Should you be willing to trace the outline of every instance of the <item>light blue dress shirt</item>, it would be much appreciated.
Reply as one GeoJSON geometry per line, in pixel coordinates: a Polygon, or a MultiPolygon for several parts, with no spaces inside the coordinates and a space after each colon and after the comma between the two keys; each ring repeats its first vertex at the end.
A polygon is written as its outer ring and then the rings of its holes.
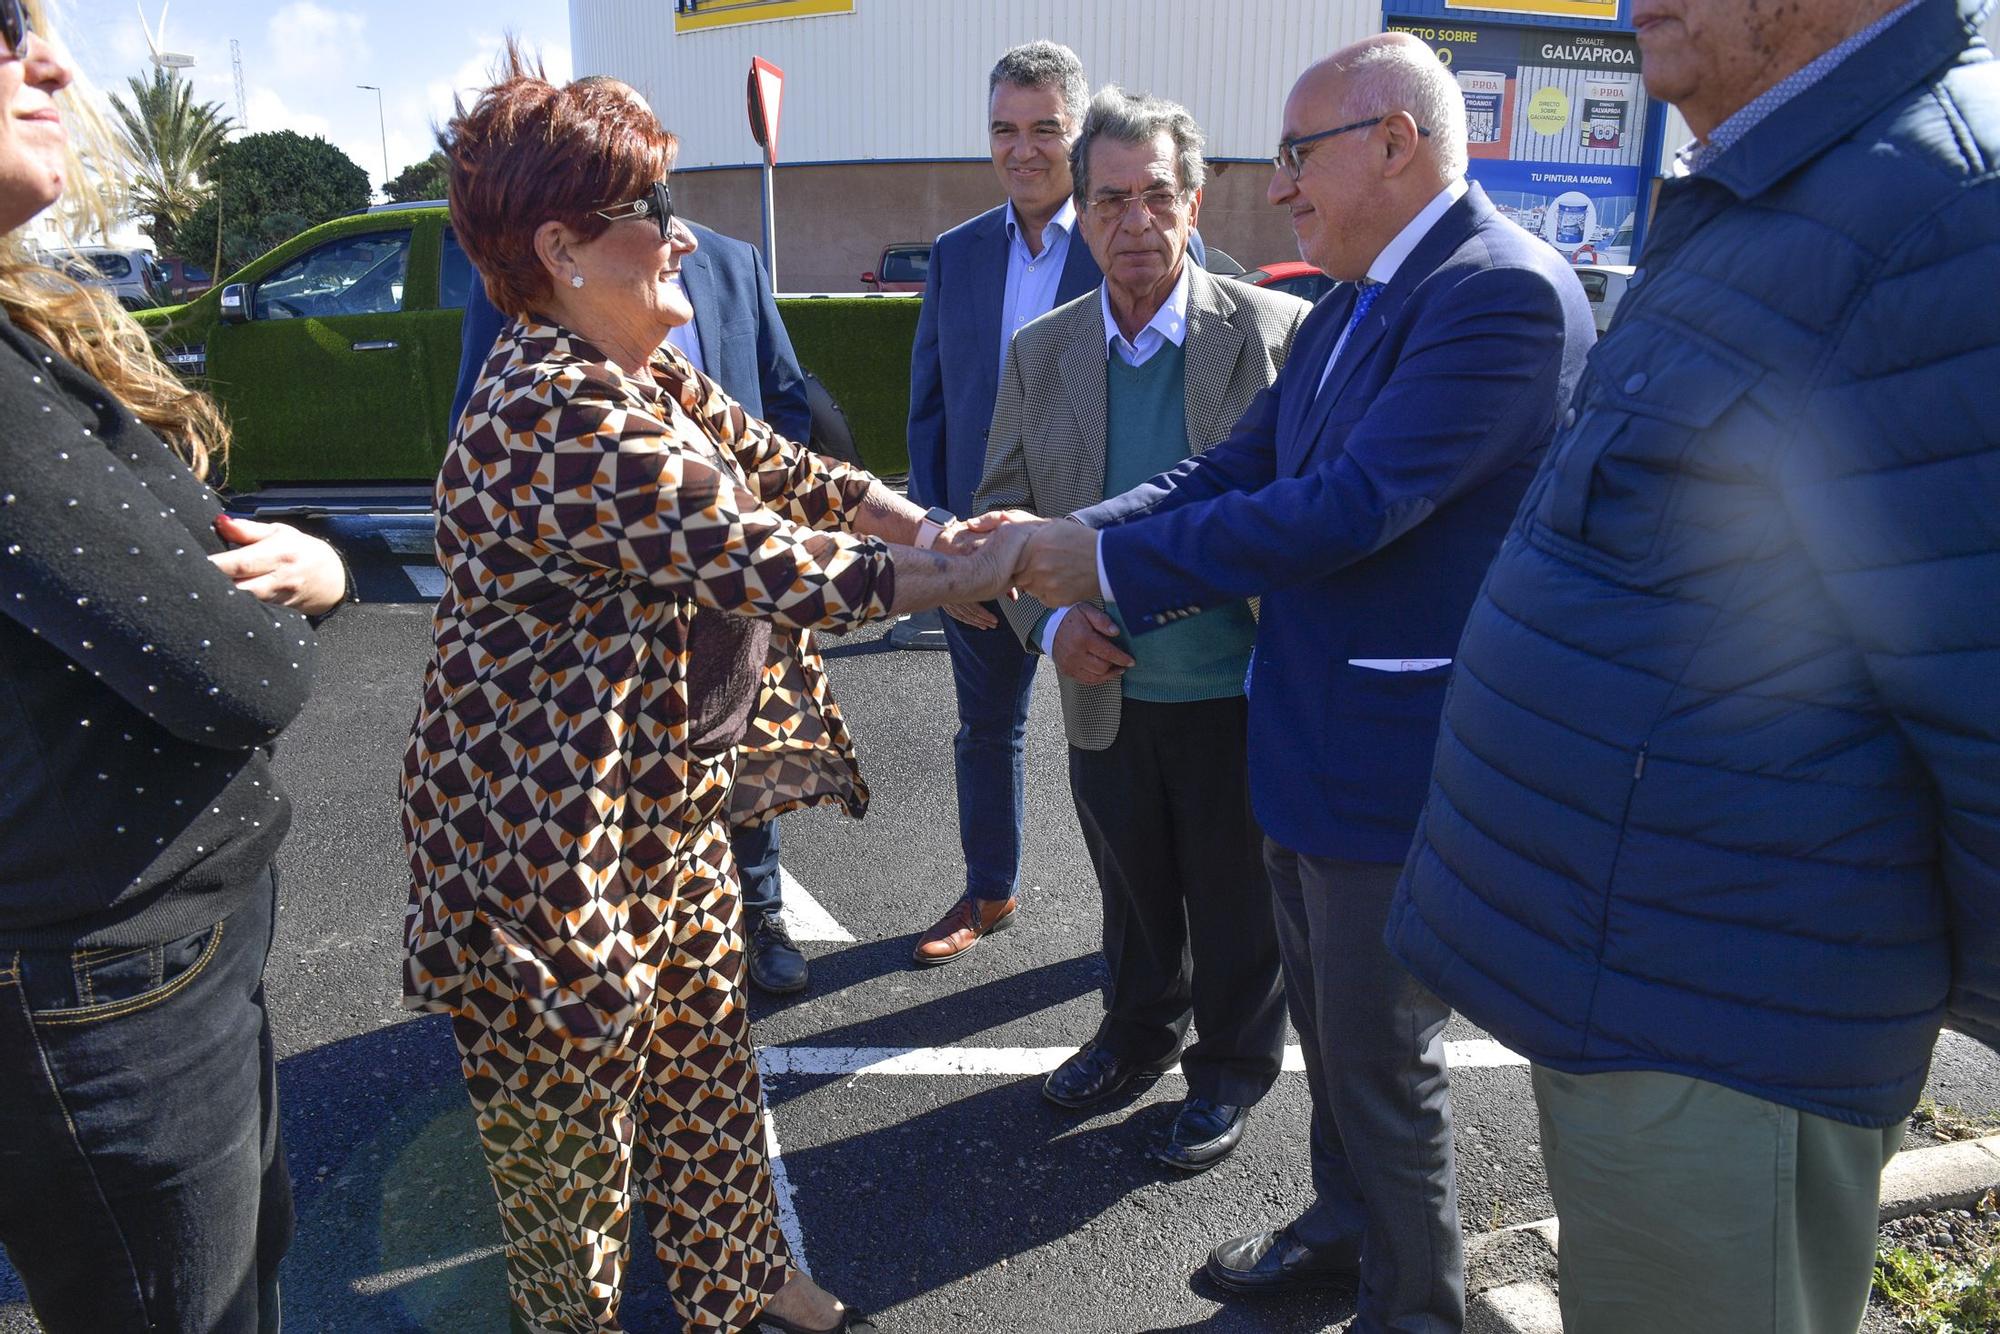
{"type": "Polygon", "coordinates": [[[1005,225],[1008,242],[1008,263],[1002,309],[999,371],[1003,373],[1014,332],[1052,309],[1077,218],[1073,199],[1066,198],[1061,208],[1041,232],[1041,253],[1031,254],[1011,200],[1008,205],[1005,225]]]}

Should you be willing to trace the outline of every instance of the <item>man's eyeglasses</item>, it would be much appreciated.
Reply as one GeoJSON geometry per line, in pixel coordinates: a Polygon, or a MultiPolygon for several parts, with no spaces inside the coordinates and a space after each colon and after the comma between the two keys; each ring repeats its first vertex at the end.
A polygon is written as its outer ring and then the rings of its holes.
{"type": "Polygon", "coordinates": [[[0,38],[4,38],[9,51],[16,57],[21,56],[27,35],[33,30],[29,20],[22,0],[0,0],[0,38]]]}
{"type": "Polygon", "coordinates": [[[1123,220],[1131,204],[1138,200],[1154,219],[1168,218],[1183,201],[1183,193],[1175,190],[1155,189],[1137,194],[1102,196],[1090,200],[1088,206],[1099,223],[1114,224],[1123,220]]]}
{"type": "MultiPolygon", "coordinates": [[[[651,218],[657,223],[662,240],[671,239],[675,217],[668,186],[665,181],[655,182],[645,196],[630,202],[595,211],[595,215],[613,221],[635,218],[651,218]]],[[[9,0],[0,0],[1,5],[9,0]]]]}
{"type": "MultiPolygon", "coordinates": [[[[1388,116],[1377,116],[1291,139],[1281,140],[1272,161],[1276,167],[1282,170],[1295,182],[1300,178],[1305,154],[1300,151],[1302,147],[1332,137],[1381,124],[1388,116]]],[[[1419,125],[1416,130],[1421,137],[1430,137],[1431,129],[1419,125]]]]}

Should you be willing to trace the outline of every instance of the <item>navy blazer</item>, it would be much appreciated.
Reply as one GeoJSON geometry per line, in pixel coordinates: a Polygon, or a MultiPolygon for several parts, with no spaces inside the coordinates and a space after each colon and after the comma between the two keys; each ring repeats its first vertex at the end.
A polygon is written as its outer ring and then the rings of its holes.
{"type": "MultiPolygon", "coordinates": [[[[933,245],[912,356],[911,397],[908,432],[909,495],[919,506],[942,506],[960,517],[974,513],[973,496],[984,473],[987,436],[997,396],[1000,361],[1000,329],[1008,260],[1005,203],[941,234],[933,245]]],[[[1053,305],[1061,306],[1099,285],[1103,277],[1079,230],[1073,231],[1053,305]]],[[[1198,265],[1206,260],[1199,233],[1190,238],[1190,254],[1198,265]]]]}
{"type": "MultiPolygon", "coordinates": [[[[758,252],[748,244],[682,219],[699,244],[681,260],[681,275],[695,313],[695,328],[707,374],[752,415],[765,421],[784,437],[799,443],[809,440],[811,422],[803,374],[781,319],[758,252]]],[[[490,302],[476,269],[463,320],[461,362],[447,433],[454,429],[483,371],[484,363],[507,320],[490,302]]]]}
{"type": "Polygon", "coordinates": [[[1354,305],[1351,285],[1327,296],[1299,330],[1291,356],[1273,387],[1259,394],[1227,440],[1180,466],[1076,516],[1103,532],[1101,559],[1131,630],[1139,634],[1230,599],[1263,596],[1250,682],[1250,750],[1254,807],[1265,832],[1282,845],[1307,854],[1370,862],[1402,861],[1424,798],[1450,666],[1398,670],[1413,663],[1449,663],[1480,583],[1576,383],[1595,332],[1580,284],[1556,251],[1501,217],[1476,183],[1420,240],[1349,340],[1322,395],[1315,390],[1354,305]]]}

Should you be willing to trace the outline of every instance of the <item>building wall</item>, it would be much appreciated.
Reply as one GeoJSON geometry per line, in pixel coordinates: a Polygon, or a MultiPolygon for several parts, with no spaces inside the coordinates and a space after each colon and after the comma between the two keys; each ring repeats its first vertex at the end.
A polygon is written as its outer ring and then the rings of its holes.
{"type": "MultiPolygon", "coordinates": [[[[879,162],[830,166],[779,167],[773,180],[779,218],[776,242],[778,286],[784,292],[836,292],[860,290],[859,274],[875,268],[884,244],[929,240],[958,223],[1003,201],[1003,193],[989,162],[917,163],[879,162]]],[[[1203,238],[1249,267],[1298,256],[1287,215],[1264,201],[1271,170],[1266,163],[1213,163],[1200,221],[1203,238]]],[[[676,173],[673,185],[676,207],[703,224],[761,247],[761,172],[754,167],[676,173]]]]}
{"type": "Polygon", "coordinates": [[[683,141],[675,196],[691,216],[725,233],[761,243],[759,156],[748,130],[745,88],[750,59],[760,55],[787,72],[774,194],[778,285],[785,291],[850,291],[888,242],[926,240],[1004,199],[986,154],[987,71],[1006,47],[1042,36],[1077,49],[1094,87],[1113,81],[1183,101],[1203,126],[1217,173],[1204,199],[1203,236],[1248,266],[1297,256],[1287,219],[1263,201],[1284,96],[1299,72],[1318,56],[1381,29],[1380,0],[1091,0],[856,0],[855,13],[674,34],[672,0],[570,0],[575,71],[615,75],[639,88],[683,141]]]}
{"type": "Polygon", "coordinates": [[[786,71],[780,158],[795,163],[854,160],[985,158],[986,77],[994,60],[1009,46],[1039,37],[1062,41],[1078,51],[1093,85],[1114,81],[1186,103],[1209,135],[1212,157],[1261,157],[1270,153],[1282,99],[1291,82],[1314,57],[1381,29],[1380,0],[1069,0],[855,0],[855,12],[674,34],[672,0],[570,0],[573,56],[576,72],[613,74],[639,87],[684,141],[683,167],[754,163],[759,154],[748,132],[745,89],[750,58],[759,55],[786,71]]]}

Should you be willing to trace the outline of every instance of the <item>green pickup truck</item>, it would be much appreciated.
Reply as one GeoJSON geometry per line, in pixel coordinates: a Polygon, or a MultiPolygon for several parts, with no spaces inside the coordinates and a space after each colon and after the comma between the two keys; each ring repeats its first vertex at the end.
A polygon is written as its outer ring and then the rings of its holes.
{"type": "MultiPolygon", "coordinates": [[[[382,208],[317,225],[261,257],[192,302],[139,314],[169,363],[213,392],[236,428],[228,480],[230,490],[272,510],[425,504],[443,453],[459,358],[461,317],[474,274],[440,204],[382,208]]],[[[861,462],[884,476],[907,471],[904,426],[918,301],[910,297],[780,297],[778,305],[815,394],[815,447],[841,453],[843,423],[861,462]]]]}

